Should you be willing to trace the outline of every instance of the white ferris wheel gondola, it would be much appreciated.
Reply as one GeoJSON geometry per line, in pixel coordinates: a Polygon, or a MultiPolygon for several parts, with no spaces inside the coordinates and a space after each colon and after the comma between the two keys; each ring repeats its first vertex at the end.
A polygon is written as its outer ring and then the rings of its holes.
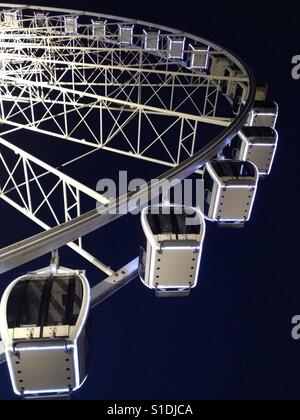
{"type": "Polygon", "coordinates": [[[52,267],[30,273],[15,280],[6,290],[2,298],[0,309],[0,330],[5,350],[10,376],[14,391],[18,395],[45,395],[70,393],[80,388],[87,376],[89,369],[90,357],[89,353],[88,318],[90,307],[90,288],[84,272],[60,268],[54,271],[52,267]]]}
{"type": "MultiPolygon", "coordinates": [[[[0,98],[2,131],[0,137],[3,179],[0,198],[43,229],[43,233],[0,250],[0,274],[13,269],[66,245],[108,276],[93,289],[92,305],[96,305],[136,278],[138,271],[144,284],[161,296],[187,296],[198,281],[205,230],[205,219],[227,226],[242,226],[250,217],[257,189],[258,173],[264,167],[254,153],[260,140],[248,136],[249,152],[234,156],[240,161],[214,162],[243,128],[247,119],[250,126],[274,127],[279,107],[266,103],[266,87],[255,89],[255,79],[251,69],[238,57],[223,47],[198,36],[163,26],[134,19],[66,9],[2,3],[0,15],[1,58],[0,65],[0,98]],[[142,223],[147,245],[141,256],[115,272],[114,262],[104,263],[87,251],[84,237],[122,217],[114,209],[119,206],[123,209],[132,195],[110,199],[67,175],[57,167],[64,168],[71,162],[52,166],[18,147],[6,137],[19,130],[26,130],[64,142],[133,158],[168,168],[159,178],[159,184],[179,182],[195,174],[203,173],[207,192],[204,216],[198,209],[173,205],[149,207],[142,212],[142,223]],[[218,165],[224,169],[228,163],[230,170],[229,176],[219,174],[218,165]],[[85,213],[91,199],[101,205],[85,213]],[[192,225],[187,224],[188,219],[194,220],[192,225]]],[[[18,278],[5,292],[0,310],[1,323],[0,362],[7,360],[15,392],[21,395],[56,395],[77,390],[86,378],[89,363],[87,333],[87,320],[90,303],[88,283],[83,272],[61,269],[54,271],[46,269],[18,278]],[[62,292],[74,282],[79,286],[75,287],[76,315],[73,319],[62,316],[73,301],[62,292]],[[21,306],[11,304],[19,289],[24,291],[27,312],[23,315],[21,306]],[[40,307],[38,319],[31,319],[32,308],[40,307]],[[53,286],[65,281],[64,287],[53,286]]],[[[138,204],[146,197],[157,198],[160,190],[155,183],[144,184],[135,195],[138,204]]],[[[84,154],[70,163],[79,162],[88,155],[84,154]]]]}
{"type": "Polygon", "coordinates": [[[278,132],[272,128],[268,127],[244,127],[240,132],[230,143],[224,150],[224,154],[225,158],[252,162],[258,169],[260,176],[265,176],[270,174],[272,169],[273,164],[276,153],[278,142],[278,132]]]}

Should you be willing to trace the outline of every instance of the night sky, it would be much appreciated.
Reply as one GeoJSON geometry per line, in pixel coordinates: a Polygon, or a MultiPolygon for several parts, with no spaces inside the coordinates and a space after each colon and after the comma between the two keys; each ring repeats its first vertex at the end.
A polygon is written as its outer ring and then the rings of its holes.
{"type": "MultiPolygon", "coordinates": [[[[256,78],[268,82],[270,88],[269,99],[279,102],[280,112],[277,128],[279,132],[280,143],[272,174],[267,180],[261,182],[251,221],[244,230],[220,230],[214,224],[208,227],[198,288],[194,290],[190,298],[182,300],[159,300],[137,280],[92,313],[94,358],[92,371],[85,385],[73,399],[176,399],[300,399],[300,343],[291,340],[292,317],[300,314],[300,280],[298,276],[299,244],[299,140],[299,109],[300,81],[292,80],[292,57],[300,52],[298,25],[300,10],[294,2],[286,2],[282,5],[252,0],[247,7],[240,2],[211,0],[175,2],[170,0],[159,1],[94,1],[51,1],[52,6],[82,9],[141,19],[188,31],[221,44],[236,53],[253,68],[256,78]]],[[[136,256],[143,237],[138,218],[130,216],[108,228],[93,234],[87,239],[90,248],[98,258],[117,269],[136,256]]],[[[94,189],[98,178],[107,177],[111,170],[130,169],[132,176],[150,177],[152,166],[111,155],[101,158],[99,153],[90,163],[77,166],[77,178],[94,189]]],[[[1,248],[40,231],[33,224],[1,202],[0,213],[1,233],[0,244],[1,248]]],[[[57,158],[56,140],[38,138],[26,132],[11,138],[15,143],[41,157],[46,154],[50,163],[57,158]]],[[[86,269],[92,285],[100,279],[99,274],[68,249],[60,253],[62,266],[86,269]]],[[[2,276],[0,292],[15,278],[28,271],[48,265],[49,255],[41,259],[2,276]]],[[[14,399],[6,366],[0,367],[0,399],[14,399]]],[[[76,154],[76,150],[63,149],[68,153],[76,154]]],[[[49,1],[40,1],[40,5],[49,5],[49,1]]]]}

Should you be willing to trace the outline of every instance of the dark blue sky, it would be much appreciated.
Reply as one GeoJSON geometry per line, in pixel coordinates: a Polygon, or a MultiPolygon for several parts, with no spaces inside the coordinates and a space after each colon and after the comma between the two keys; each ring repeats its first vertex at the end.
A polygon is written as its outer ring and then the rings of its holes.
{"type": "MultiPolygon", "coordinates": [[[[299,183],[299,110],[300,82],[293,81],[291,75],[291,57],[300,53],[298,26],[300,10],[292,1],[279,5],[253,0],[246,9],[240,2],[228,1],[188,0],[182,3],[171,1],[113,1],[89,2],[65,0],[63,6],[137,18],[179,28],[216,41],[240,55],[253,69],[258,79],[268,81],[270,88],[270,99],[277,101],[281,109],[278,127],[280,144],[272,176],[261,183],[251,222],[241,231],[220,230],[215,226],[209,226],[205,245],[199,286],[188,300],[158,300],[137,281],[93,312],[94,365],[85,387],[74,398],[81,399],[300,399],[300,344],[291,340],[291,318],[300,312],[300,283],[298,275],[299,233],[298,221],[299,183]]],[[[117,268],[135,256],[142,237],[138,219],[128,218],[127,223],[118,222],[113,229],[94,233],[89,240],[93,245],[95,254],[117,268]]],[[[1,247],[38,231],[34,226],[9,208],[1,205],[1,247]]],[[[48,263],[48,257],[3,276],[0,291],[14,278],[29,269],[38,268],[48,263]]],[[[0,399],[14,398],[5,365],[0,370],[0,399]]],[[[67,250],[62,255],[62,265],[85,269],[85,263],[67,250]]],[[[90,182],[91,167],[80,167],[82,181],[90,182]]],[[[92,283],[97,281],[97,272],[89,269],[88,274],[92,283]]],[[[31,141],[31,134],[25,134],[19,144],[31,141]]],[[[113,162],[122,169],[123,160],[115,157],[113,162]]],[[[149,171],[148,166],[136,166],[135,170],[149,171]]],[[[105,175],[105,168],[99,166],[99,177],[105,175]]],[[[51,5],[60,7],[63,3],[52,1],[51,5]]],[[[41,147],[34,138],[34,147],[41,147]]]]}

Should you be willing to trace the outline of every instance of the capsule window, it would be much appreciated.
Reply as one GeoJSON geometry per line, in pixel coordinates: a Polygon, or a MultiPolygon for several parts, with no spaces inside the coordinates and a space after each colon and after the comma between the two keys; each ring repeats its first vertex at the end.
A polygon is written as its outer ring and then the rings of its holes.
{"type": "MultiPolygon", "coordinates": [[[[227,80],[222,80],[220,83],[221,92],[225,95],[228,93],[228,89],[229,81],[227,80]]],[[[224,77],[230,77],[230,71],[227,67],[224,72],[224,77]]]]}
{"type": "Polygon", "coordinates": [[[255,138],[262,138],[275,137],[275,132],[273,128],[269,127],[244,127],[242,131],[243,134],[248,138],[254,137],[255,138]]]}
{"type": "Polygon", "coordinates": [[[131,45],[133,42],[133,37],[134,25],[127,25],[121,24],[123,25],[119,25],[119,43],[122,45],[131,45]]]}
{"type": "Polygon", "coordinates": [[[233,112],[236,116],[239,113],[244,100],[245,94],[246,89],[245,86],[239,83],[236,84],[236,89],[235,94],[233,100],[233,112]]]}
{"type": "Polygon", "coordinates": [[[239,170],[240,175],[238,176],[244,177],[256,178],[256,173],[255,168],[252,163],[248,162],[238,162],[239,170]]]}
{"type": "Polygon", "coordinates": [[[167,38],[168,46],[168,58],[171,59],[181,59],[181,61],[184,57],[184,53],[185,45],[186,38],[176,37],[169,37],[167,38]]]}

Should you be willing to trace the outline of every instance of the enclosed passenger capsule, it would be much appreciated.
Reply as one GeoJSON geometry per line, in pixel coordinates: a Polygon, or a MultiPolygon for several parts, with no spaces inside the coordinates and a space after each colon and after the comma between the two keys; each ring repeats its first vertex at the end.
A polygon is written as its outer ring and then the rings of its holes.
{"type": "Polygon", "coordinates": [[[106,36],[106,29],[107,21],[96,20],[92,20],[92,33],[94,38],[100,40],[105,40],[106,36]]]}
{"type": "Polygon", "coordinates": [[[133,37],[134,25],[123,24],[119,24],[118,26],[119,30],[119,44],[122,46],[132,46],[133,44],[133,37]]]}
{"type": "Polygon", "coordinates": [[[66,16],[64,17],[65,33],[68,34],[73,35],[77,35],[78,33],[78,16],[66,16]]]}
{"type": "Polygon", "coordinates": [[[273,129],[269,127],[244,127],[240,132],[231,142],[229,146],[224,149],[224,156],[229,159],[235,159],[241,161],[248,161],[253,163],[258,169],[260,175],[263,176],[270,174],[277,148],[278,142],[278,133],[273,129]]]}
{"type": "Polygon", "coordinates": [[[246,102],[247,95],[248,91],[248,89],[247,85],[242,82],[236,82],[233,86],[232,92],[232,96],[231,98],[233,102],[233,112],[235,115],[239,115],[241,108],[246,102]]]}
{"type": "Polygon", "coordinates": [[[197,284],[202,251],[202,246],[205,235],[205,221],[199,210],[194,208],[171,205],[169,206],[157,206],[144,209],[141,219],[143,228],[147,241],[146,250],[141,249],[139,272],[142,282],[151,289],[155,289],[158,296],[184,296],[189,295],[191,288],[194,288],[197,284]]]}
{"type": "MultiPolygon", "coordinates": [[[[241,109],[241,106],[245,104],[247,99],[248,93],[248,86],[246,83],[242,82],[235,82],[232,86],[232,94],[231,98],[233,101],[233,114],[238,115],[241,109]]],[[[263,102],[267,100],[268,87],[266,83],[258,82],[257,81],[256,88],[256,92],[255,101],[258,102],[263,102]]]]}
{"type": "Polygon", "coordinates": [[[249,116],[248,121],[248,126],[263,127],[268,127],[275,128],[278,116],[278,112],[279,110],[278,106],[275,102],[267,101],[255,101],[254,107],[249,116]]]}
{"type": "Polygon", "coordinates": [[[210,72],[212,76],[214,76],[221,77],[225,75],[226,68],[230,67],[231,63],[231,61],[227,57],[222,54],[213,54],[211,60],[211,67],[210,72]]]}
{"type": "Polygon", "coordinates": [[[265,82],[257,81],[256,84],[256,96],[255,100],[258,102],[265,101],[267,100],[268,92],[268,86],[265,82]]]}
{"type": "Polygon", "coordinates": [[[245,76],[236,66],[232,65],[225,68],[224,76],[228,78],[230,78],[229,79],[222,81],[221,86],[223,87],[221,89],[223,94],[234,100],[234,99],[236,95],[236,92],[239,82],[233,79],[239,78],[243,78],[245,76]]]}
{"type": "Polygon", "coordinates": [[[157,51],[159,50],[160,36],[160,31],[149,31],[143,30],[144,38],[144,46],[145,50],[152,51],[157,51]]]}
{"type": "Polygon", "coordinates": [[[238,227],[242,226],[250,219],[256,193],[259,176],[257,168],[251,162],[243,162],[228,160],[216,160],[206,164],[204,172],[205,198],[204,209],[205,215],[208,219],[217,222],[221,225],[233,227],[238,227]]]}
{"type": "Polygon", "coordinates": [[[7,361],[14,392],[19,395],[46,395],[70,393],[80,388],[87,376],[89,368],[89,350],[87,330],[87,322],[90,306],[90,290],[88,282],[83,272],[60,269],[54,272],[49,268],[19,278],[8,287],[3,296],[0,309],[0,330],[6,353],[7,361]]]}

